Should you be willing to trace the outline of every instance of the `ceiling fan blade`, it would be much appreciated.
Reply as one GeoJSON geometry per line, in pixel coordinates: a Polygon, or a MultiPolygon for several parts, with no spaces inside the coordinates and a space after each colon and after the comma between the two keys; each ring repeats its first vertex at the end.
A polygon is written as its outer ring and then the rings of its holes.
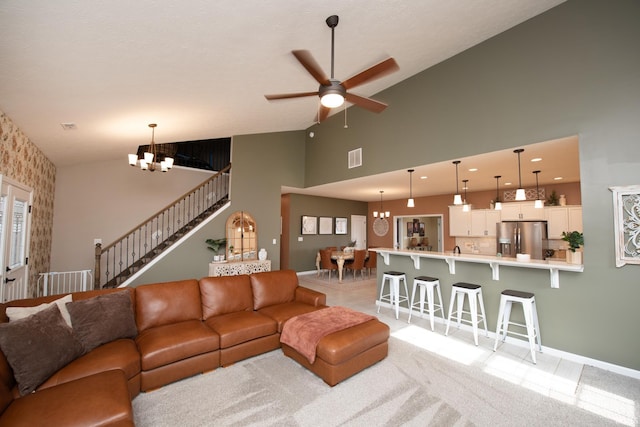
{"type": "Polygon", "coordinates": [[[325,107],[321,105],[320,108],[318,115],[318,122],[322,122],[327,119],[328,116],[331,110],[330,108],[325,107]]]}
{"type": "Polygon", "coordinates": [[[265,95],[266,100],[275,100],[293,98],[312,96],[316,96],[320,93],[317,91],[313,92],[305,92],[297,93],[281,94],[265,95]]]}
{"type": "Polygon", "coordinates": [[[347,93],[345,97],[347,101],[373,112],[378,113],[382,112],[387,106],[387,104],[368,98],[363,97],[349,93],[347,93]]]}
{"type": "Polygon", "coordinates": [[[367,83],[396,71],[399,70],[399,66],[393,58],[389,58],[369,68],[342,82],[342,84],[347,90],[362,84],[367,83]]]}
{"type": "Polygon", "coordinates": [[[318,83],[322,85],[326,85],[330,84],[330,82],[319,65],[315,60],[309,51],[305,50],[295,50],[291,52],[294,53],[293,54],[303,66],[314,78],[318,83]]]}

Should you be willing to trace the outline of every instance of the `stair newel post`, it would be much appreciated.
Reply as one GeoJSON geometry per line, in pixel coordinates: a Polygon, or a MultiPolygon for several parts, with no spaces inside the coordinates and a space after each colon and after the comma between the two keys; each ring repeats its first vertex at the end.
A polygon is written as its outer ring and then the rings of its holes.
{"type": "Polygon", "coordinates": [[[95,255],[94,278],[94,289],[99,291],[100,287],[100,274],[101,276],[100,267],[101,254],[102,252],[101,247],[101,243],[96,243],[95,248],[95,255]]]}

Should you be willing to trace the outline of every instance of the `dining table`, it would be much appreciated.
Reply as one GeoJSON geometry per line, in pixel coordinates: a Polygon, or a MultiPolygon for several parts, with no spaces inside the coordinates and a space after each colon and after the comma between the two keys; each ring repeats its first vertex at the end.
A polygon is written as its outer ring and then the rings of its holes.
{"type": "MultiPolygon", "coordinates": [[[[339,283],[342,283],[344,265],[345,261],[349,261],[354,259],[354,251],[352,250],[350,251],[332,251],[331,255],[331,259],[337,262],[338,269],[339,283]]],[[[319,275],[321,270],[320,265],[321,258],[320,257],[320,251],[317,252],[316,261],[317,275],[319,275]]],[[[368,258],[368,251],[365,258],[368,258]]]]}

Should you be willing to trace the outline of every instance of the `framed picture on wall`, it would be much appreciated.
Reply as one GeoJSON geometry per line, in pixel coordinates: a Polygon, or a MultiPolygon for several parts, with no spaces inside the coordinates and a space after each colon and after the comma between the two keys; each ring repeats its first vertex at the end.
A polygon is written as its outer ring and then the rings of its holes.
{"type": "Polygon", "coordinates": [[[407,237],[412,237],[413,235],[413,223],[411,222],[407,222],[407,237]]]}
{"type": "Polygon", "coordinates": [[[301,217],[301,230],[303,235],[313,235],[317,234],[317,216],[307,216],[305,215],[301,217]]]}
{"type": "Polygon", "coordinates": [[[335,234],[340,235],[346,235],[347,233],[347,218],[335,218],[335,234]]]}
{"type": "Polygon", "coordinates": [[[319,234],[323,235],[332,234],[333,230],[333,218],[331,217],[320,217],[319,220],[319,234]]]}

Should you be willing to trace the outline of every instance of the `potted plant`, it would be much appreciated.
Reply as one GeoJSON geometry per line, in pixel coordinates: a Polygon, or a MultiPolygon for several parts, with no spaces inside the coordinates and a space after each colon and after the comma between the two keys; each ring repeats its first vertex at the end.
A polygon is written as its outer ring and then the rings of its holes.
{"type": "Polygon", "coordinates": [[[555,190],[553,190],[551,194],[549,196],[547,200],[547,205],[550,206],[559,206],[559,199],[555,190]]]}
{"type": "Polygon", "coordinates": [[[207,245],[209,250],[213,251],[215,253],[214,257],[214,261],[217,261],[224,260],[224,255],[222,255],[222,260],[218,254],[218,253],[220,249],[226,246],[226,238],[223,238],[219,239],[208,239],[205,241],[207,245]]]}
{"type": "Polygon", "coordinates": [[[569,232],[562,232],[562,239],[568,243],[569,247],[567,253],[567,262],[574,264],[582,264],[582,253],[577,251],[580,247],[584,245],[584,240],[583,233],[578,231],[573,231],[569,232]]]}

